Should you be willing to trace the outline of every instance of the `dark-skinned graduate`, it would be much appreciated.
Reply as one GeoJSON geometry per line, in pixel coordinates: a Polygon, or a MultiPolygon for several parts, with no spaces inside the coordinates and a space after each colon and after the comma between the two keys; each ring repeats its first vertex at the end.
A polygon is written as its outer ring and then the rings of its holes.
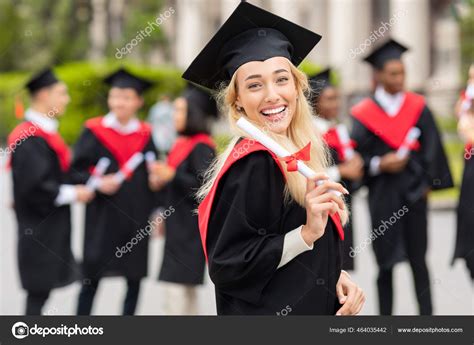
{"type": "Polygon", "coordinates": [[[94,201],[88,205],[86,211],[82,269],[84,276],[78,302],[77,315],[91,315],[94,299],[101,279],[105,277],[124,277],[127,283],[127,289],[123,304],[122,313],[126,315],[134,315],[139,297],[141,279],[147,275],[148,261],[148,244],[150,228],[149,217],[155,201],[155,196],[149,185],[149,175],[146,162],[142,157],[151,151],[156,158],[156,150],[152,140],[150,126],[137,118],[137,113],[144,103],[143,93],[151,86],[150,82],[121,68],[107,77],[105,81],[110,87],[107,99],[109,111],[105,116],[92,118],[86,121],[83,132],[75,146],[74,157],[72,165],[76,180],[83,182],[89,180],[100,160],[106,158],[110,162],[103,175],[98,177],[97,195],[94,201]]]}
{"type": "MultiPolygon", "coordinates": [[[[348,189],[351,194],[355,192],[359,185],[364,173],[362,156],[354,150],[354,142],[350,139],[347,127],[342,123],[337,122],[341,106],[339,90],[331,81],[331,69],[328,68],[308,78],[311,88],[310,101],[313,107],[315,115],[314,122],[315,126],[321,133],[330,150],[330,165],[327,170],[331,180],[335,181],[339,181],[348,189]]],[[[346,205],[350,211],[350,215],[348,220],[344,227],[345,234],[343,256],[343,270],[354,270],[353,235],[353,227],[352,225],[353,213],[351,209],[352,198],[349,194],[346,198],[346,205]]]]}
{"type": "Polygon", "coordinates": [[[420,314],[429,315],[433,313],[430,281],[426,258],[428,240],[427,199],[430,191],[453,187],[453,183],[440,135],[433,116],[423,96],[405,90],[405,68],[401,55],[409,49],[393,39],[389,39],[375,48],[365,59],[374,69],[377,86],[374,94],[354,106],[351,110],[353,125],[352,137],[357,143],[356,148],[364,158],[365,182],[369,191],[368,201],[373,231],[370,236],[379,270],[377,281],[380,314],[389,316],[393,311],[393,269],[395,264],[408,259],[413,275],[420,314]]]}
{"type": "Polygon", "coordinates": [[[210,277],[215,286],[217,313],[221,315],[335,315],[350,315],[360,313],[365,298],[362,291],[341,268],[342,241],[344,237],[343,224],[348,217],[341,193],[349,193],[341,184],[329,181],[325,171],[328,159],[324,142],[313,128],[311,110],[304,93],[308,91],[308,78],[296,67],[321,39],[319,35],[251,4],[242,1],[236,9],[195,59],[183,75],[185,79],[220,93],[217,97],[222,101],[234,135],[224,152],[219,156],[208,171],[206,180],[198,195],[201,202],[198,209],[200,234],[208,264],[210,277]],[[261,144],[236,127],[236,121],[243,116],[293,154],[281,160],[261,144]],[[296,171],[297,156],[317,172],[313,179],[308,180],[296,171]],[[321,181],[317,187],[316,180],[321,181]]]}
{"type": "Polygon", "coordinates": [[[50,294],[51,290],[71,284],[80,278],[80,271],[73,257],[71,249],[71,220],[70,205],[76,201],[85,202],[91,201],[95,194],[83,185],[71,185],[69,175],[71,155],[68,147],[58,132],[58,120],[63,114],[70,99],[66,84],[57,78],[53,71],[47,68],[32,77],[26,85],[30,95],[30,106],[24,114],[24,121],[17,126],[8,137],[9,146],[12,150],[10,164],[12,172],[14,208],[18,225],[18,239],[17,256],[21,283],[27,294],[26,315],[40,315],[50,294]]]}
{"type": "Polygon", "coordinates": [[[210,121],[217,116],[217,106],[215,101],[207,91],[189,84],[181,96],[174,101],[174,108],[173,117],[176,130],[179,136],[169,153],[166,162],[156,162],[152,170],[153,174],[152,178],[157,184],[157,189],[164,188],[165,207],[173,207],[174,213],[165,219],[165,242],[163,259],[159,275],[159,279],[162,283],[164,294],[164,313],[168,315],[198,315],[198,287],[204,283],[205,259],[200,238],[198,225],[196,193],[202,184],[204,174],[215,157],[215,145],[210,135],[210,121]]]}

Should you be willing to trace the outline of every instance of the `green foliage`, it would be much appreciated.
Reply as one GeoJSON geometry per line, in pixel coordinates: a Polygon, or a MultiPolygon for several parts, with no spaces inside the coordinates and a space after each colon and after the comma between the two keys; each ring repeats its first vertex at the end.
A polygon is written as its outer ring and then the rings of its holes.
{"type": "MultiPolygon", "coordinates": [[[[322,67],[309,61],[305,60],[299,65],[301,66],[297,67],[306,74],[309,75],[313,75],[318,73],[327,68],[328,67],[322,67]]],[[[330,80],[332,84],[336,86],[340,84],[340,78],[336,71],[335,70],[331,70],[330,76],[330,80]]]]}
{"type": "Polygon", "coordinates": [[[451,115],[453,116],[437,116],[435,117],[436,123],[439,129],[444,133],[449,133],[454,135],[457,136],[457,119],[455,115],[451,115]]]}
{"type": "MultiPolygon", "coordinates": [[[[138,48],[142,54],[146,54],[158,46],[164,50],[167,42],[166,37],[160,27],[156,27],[156,20],[159,15],[161,1],[152,0],[140,1],[140,6],[138,6],[134,3],[130,4],[127,9],[127,20],[125,23],[123,30],[123,34],[120,42],[115,42],[114,45],[122,47],[138,35],[143,35],[143,31],[152,29],[152,33],[148,36],[143,36],[144,38],[140,42],[138,48]]],[[[116,49],[111,49],[111,55],[116,53],[116,49]]]]}
{"type": "Polygon", "coordinates": [[[213,137],[214,140],[216,144],[218,154],[222,153],[225,150],[231,139],[231,135],[225,134],[215,134],[213,137]]]}
{"type": "Polygon", "coordinates": [[[461,50],[462,72],[462,79],[465,80],[467,79],[468,71],[469,66],[474,63],[474,0],[470,0],[465,2],[467,3],[469,9],[467,15],[463,17],[460,23],[461,35],[461,50]]]}
{"type": "Polygon", "coordinates": [[[31,69],[50,64],[57,64],[79,58],[87,53],[87,37],[88,27],[86,18],[81,17],[76,1],[60,0],[54,2],[46,1],[18,0],[19,1],[0,0],[0,22],[3,28],[9,28],[1,31],[0,38],[0,71],[7,71],[15,69],[31,69]]]}
{"type": "MultiPolygon", "coordinates": [[[[73,61],[80,61],[89,58],[91,46],[90,38],[92,21],[95,15],[91,0],[72,1],[68,0],[43,1],[31,0],[0,0],[0,23],[2,30],[0,34],[0,71],[25,70],[37,70],[40,66],[53,65],[60,65],[73,61]]],[[[135,37],[139,31],[145,29],[148,22],[153,22],[162,13],[163,0],[124,0],[123,12],[118,15],[112,30],[111,14],[109,10],[114,0],[105,0],[106,17],[104,21],[107,43],[104,48],[106,56],[113,58],[117,48],[121,47],[135,37]],[[116,34],[111,38],[113,30],[116,34]]],[[[126,57],[140,61],[148,61],[148,54],[154,49],[161,49],[167,53],[167,41],[160,26],[155,26],[153,32],[142,40],[134,50],[133,55],[126,57]]]]}

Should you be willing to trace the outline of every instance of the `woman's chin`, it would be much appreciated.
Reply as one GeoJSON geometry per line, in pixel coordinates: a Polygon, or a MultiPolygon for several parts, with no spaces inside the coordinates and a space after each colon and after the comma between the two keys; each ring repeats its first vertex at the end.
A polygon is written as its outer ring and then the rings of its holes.
{"type": "Polygon", "coordinates": [[[267,124],[266,128],[272,132],[278,134],[284,134],[286,133],[289,126],[289,123],[286,123],[286,121],[282,121],[284,122],[274,123],[267,123],[267,124]]]}

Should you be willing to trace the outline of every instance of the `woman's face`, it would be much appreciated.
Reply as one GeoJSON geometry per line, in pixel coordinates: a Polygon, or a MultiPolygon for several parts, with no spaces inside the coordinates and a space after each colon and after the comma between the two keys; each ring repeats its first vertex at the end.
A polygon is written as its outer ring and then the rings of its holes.
{"type": "Polygon", "coordinates": [[[249,62],[243,65],[236,71],[237,90],[237,95],[236,106],[243,109],[245,113],[250,119],[261,123],[266,127],[273,132],[285,135],[294,115],[296,107],[297,95],[297,91],[294,77],[291,72],[290,63],[285,57],[275,57],[262,61],[255,61],[249,62]]]}
{"type": "Polygon", "coordinates": [[[187,100],[183,97],[178,97],[174,102],[174,111],[173,116],[174,120],[175,128],[178,133],[180,133],[184,131],[186,127],[187,111],[187,100]]]}

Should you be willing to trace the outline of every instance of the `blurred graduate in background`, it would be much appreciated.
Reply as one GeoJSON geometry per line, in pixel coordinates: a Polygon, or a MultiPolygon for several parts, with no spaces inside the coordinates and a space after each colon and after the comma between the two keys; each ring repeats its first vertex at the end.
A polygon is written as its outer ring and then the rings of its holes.
{"type": "Polygon", "coordinates": [[[179,135],[168,156],[167,162],[158,162],[154,164],[152,178],[158,189],[165,189],[165,202],[164,207],[174,207],[174,213],[166,219],[164,256],[159,276],[159,280],[164,282],[164,309],[166,315],[194,315],[198,314],[197,286],[204,283],[205,258],[199,234],[198,221],[196,211],[198,205],[195,195],[203,181],[203,175],[215,157],[215,145],[210,135],[210,120],[217,117],[217,107],[215,101],[208,92],[189,84],[181,96],[174,101],[174,117],[175,127],[179,135]]]}
{"type": "Polygon", "coordinates": [[[52,289],[65,286],[77,280],[80,275],[71,251],[71,223],[70,204],[77,201],[88,202],[93,199],[95,193],[82,185],[71,185],[69,177],[71,155],[69,149],[58,132],[58,120],[63,114],[70,99],[66,84],[59,80],[52,70],[48,68],[32,77],[26,86],[30,95],[31,103],[24,116],[24,121],[15,128],[8,138],[9,147],[13,148],[10,162],[13,179],[14,208],[18,224],[18,265],[22,286],[27,292],[26,315],[40,315],[52,289]]]}
{"type": "Polygon", "coordinates": [[[369,195],[368,199],[373,231],[371,237],[379,270],[377,282],[381,315],[390,315],[393,311],[393,268],[395,264],[408,258],[413,274],[420,315],[431,315],[433,311],[431,299],[431,289],[428,268],[426,262],[427,240],[427,198],[430,191],[453,187],[453,183],[441,140],[441,136],[423,96],[404,90],[405,70],[401,55],[409,49],[393,39],[389,39],[376,47],[365,59],[374,69],[377,86],[374,94],[354,106],[351,110],[353,124],[352,137],[357,143],[356,149],[363,156],[365,174],[364,183],[369,187],[369,195]]]}
{"type": "Polygon", "coordinates": [[[136,118],[137,112],[144,105],[143,94],[151,85],[151,83],[130,73],[122,68],[105,79],[110,86],[108,98],[109,113],[104,116],[90,119],[85,123],[85,127],[74,149],[74,159],[72,164],[75,180],[83,183],[89,180],[99,160],[105,157],[110,163],[97,184],[97,198],[86,207],[85,232],[82,270],[84,275],[76,313],[80,315],[87,315],[91,313],[93,303],[101,278],[109,276],[120,276],[125,278],[127,283],[127,291],[124,299],[122,313],[127,316],[135,313],[139,295],[141,279],[147,275],[149,228],[148,220],[154,204],[154,194],[149,185],[149,173],[143,156],[150,152],[156,158],[157,153],[152,139],[150,126],[136,118]]]}
{"type": "Polygon", "coordinates": [[[350,139],[348,131],[344,124],[337,122],[340,112],[340,95],[338,89],[331,81],[331,70],[327,69],[314,75],[309,77],[309,83],[312,90],[310,97],[310,101],[316,114],[314,121],[316,127],[322,135],[330,150],[331,162],[331,166],[326,170],[331,180],[340,182],[349,190],[350,194],[345,199],[350,215],[349,221],[344,225],[345,239],[344,237],[343,269],[348,270],[354,270],[354,255],[351,249],[353,246],[353,229],[352,222],[353,216],[351,210],[352,199],[351,195],[355,192],[364,173],[363,168],[363,161],[359,153],[354,150],[354,142],[350,139]]]}

